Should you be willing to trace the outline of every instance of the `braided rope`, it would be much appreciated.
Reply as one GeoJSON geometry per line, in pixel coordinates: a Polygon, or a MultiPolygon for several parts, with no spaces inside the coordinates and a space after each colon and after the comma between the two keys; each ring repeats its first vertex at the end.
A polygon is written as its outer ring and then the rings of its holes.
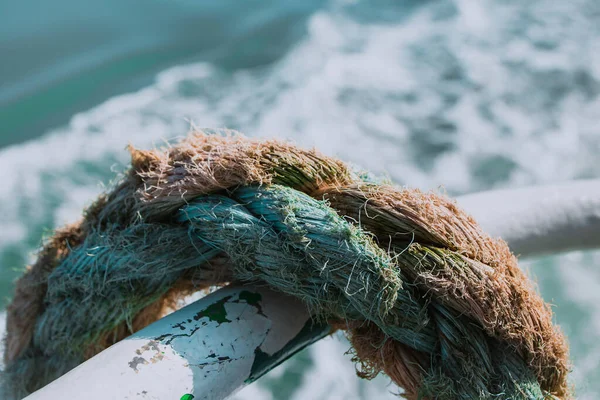
{"type": "Polygon", "coordinates": [[[487,237],[470,217],[442,196],[367,182],[339,161],[280,142],[250,140],[238,135],[208,135],[198,132],[180,144],[162,151],[132,150],[132,169],[111,192],[98,199],[86,212],[81,222],[57,232],[42,250],[37,261],[18,282],[15,297],[8,311],[4,381],[16,399],[55,379],[94,354],[159,318],[176,300],[199,289],[232,281],[260,281],[303,300],[317,318],[325,319],[348,332],[362,376],[369,378],[382,371],[404,389],[406,398],[457,399],[489,398],[518,399],[571,398],[566,380],[569,367],[565,339],[552,322],[552,314],[520,270],[505,243],[487,237]]]}

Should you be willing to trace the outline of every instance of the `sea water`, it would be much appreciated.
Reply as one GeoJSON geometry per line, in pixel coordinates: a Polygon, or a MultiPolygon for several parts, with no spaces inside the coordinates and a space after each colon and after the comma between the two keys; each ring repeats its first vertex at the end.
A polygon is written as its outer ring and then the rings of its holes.
{"type": "MultiPolygon", "coordinates": [[[[0,4],[0,217],[0,295],[9,300],[12,283],[53,228],[77,220],[82,210],[128,165],[127,143],[144,148],[163,145],[184,136],[191,126],[238,129],[253,137],[278,137],[311,146],[404,184],[427,190],[442,190],[452,195],[500,187],[516,187],[600,176],[600,3],[596,1],[524,1],[458,0],[422,1],[383,0],[363,1],[237,1],[133,0],[92,3],[61,0],[46,2],[26,0],[0,4]]],[[[579,399],[598,399],[600,388],[600,252],[577,252],[551,257],[521,260],[520,264],[537,283],[569,339],[574,368],[572,378],[579,399]]],[[[358,399],[391,398],[399,391],[383,376],[370,383],[357,378],[346,351],[350,346],[340,335],[313,345],[238,394],[236,399],[358,399]]]]}

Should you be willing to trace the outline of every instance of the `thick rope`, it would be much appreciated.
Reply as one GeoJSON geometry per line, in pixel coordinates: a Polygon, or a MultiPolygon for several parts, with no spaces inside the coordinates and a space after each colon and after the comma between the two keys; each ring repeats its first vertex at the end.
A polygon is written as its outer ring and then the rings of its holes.
{"type": "Polygon", "coordinates": [[[406,398],[453,399],[493,398],[504,399],[570,398],[567,377],[569,367],[566,340],[552,322],[552,314],[520,269],[505,243],[488,237],[477,224],[451,201],[438,195],[367,182],[339,161],[280,142],[250,140],[238,135],[209,135],[198,132],[180,144],[162,151],[132,150],[132,169],[113,190],[99,199],[86,212],[81,222],[57,232],[41,251],[37,261],[18,282],[15,296],[8,310],[4,383],[14,398],[19,398],[50,382],[93,355],[161,317],[180,298],[195,291],[234,280],[261,282],[302,299],[316,317],[348,331],[361,376],[370,378],[382,371],[405,390],[406,398]]]}

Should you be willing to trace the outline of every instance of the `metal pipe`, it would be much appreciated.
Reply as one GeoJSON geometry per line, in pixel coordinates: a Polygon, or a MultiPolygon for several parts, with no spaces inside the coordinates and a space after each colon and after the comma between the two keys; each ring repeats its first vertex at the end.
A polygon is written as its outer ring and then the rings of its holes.
{"type": "Polygon", "coordinates": [[[581,180],[552,185],[482,192],[459,197],[458,204],[475,218],[485,231],[494,237],[500,237],[506,241],[514,253],[523,257],[533,256],[577,250],[600,248],[600,180],[581,180]]]}
{"type": "Polygon", "coordinates": [[[171,314],[100,353],[57,380],[29,396],[26,400],[56,400],[82,398],[89,400],[116,400],[129,399],[176,400],[223,399],[255,380],[301,349],[329,334],[332,330],[327,324],[314,323],[305,306],[297,299],[264,287],[244,286],[221,289],[171,314]]]}

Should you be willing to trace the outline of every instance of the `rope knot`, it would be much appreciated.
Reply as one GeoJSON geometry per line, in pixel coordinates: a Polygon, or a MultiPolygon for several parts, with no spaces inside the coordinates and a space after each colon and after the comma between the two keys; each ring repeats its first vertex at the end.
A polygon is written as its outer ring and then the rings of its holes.
{"type": "Polygon", "coordinates": [[[37,261],[18,282],[16,295],[9,309],[5,376],[16,396],[33,391],[99,351],[159,318],[164,307],[192,292],[234,280],[260,281],[303,300],[315,317],[331,321],[348,332],[361,376],[369,378],[382,371],[405,390],[404,397],[440,399],[477,398],[522,399],[569,398],[567,375],[569,367],[566,342],[561,332],[552,324],[552,314],[520,269],[505,242],[488,238],[475,221],[444,196],[369,182],[339,161],[277,141],[253,141],[238,135],[209,135],[198,133],[163,152],[131,150],[133,167],[120,183],[91,206],[80,223],[56,234],[40,254],[37,261]]]}

